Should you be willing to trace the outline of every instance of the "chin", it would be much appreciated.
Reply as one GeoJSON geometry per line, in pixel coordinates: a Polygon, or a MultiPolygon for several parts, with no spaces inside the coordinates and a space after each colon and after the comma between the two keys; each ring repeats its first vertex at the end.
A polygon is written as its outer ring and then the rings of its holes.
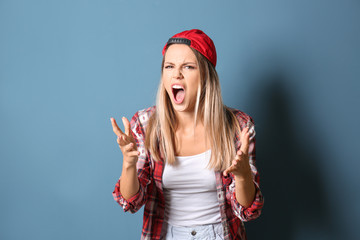
{"type": "Polygon", "coordinates": [[[179,104],[175,105],[173,103],[173,109],[177,112],[183,112],[187,109],[186,108],[185,106],[177,105],[179,104]]]}
{"type": "Polygon", "coordinates": [[[185,103],[179,104],[177,104],[172,102],[172,106],[174,110],[178,112],[182,112],[186,111],[188,107],[185,103]]]}
{"type": "Polygon", "coordinates": [[[185,105],[181,104],[182,105],[176,104],[174,104],[172,105],[174,110],[176,111],[174,112],[193,112],[195,111],[195,107],[190,108],[189,106],[184,104],[185,105]]]}

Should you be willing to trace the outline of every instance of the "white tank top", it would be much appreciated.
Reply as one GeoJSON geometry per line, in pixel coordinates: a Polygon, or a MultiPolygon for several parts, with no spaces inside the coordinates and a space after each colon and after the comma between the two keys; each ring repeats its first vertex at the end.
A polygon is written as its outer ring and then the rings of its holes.
{"type": "Polygon", "coordinates": [[[182,156],[176,157],[176,166],[165,164],[163,175],[163,185],[165,201],[165,221],[174,226],[193,226],[198,225],[220,223],[221,221],[219,202],[217,198],[215,172],[206,168],[210,160],[211,150],[205,151],[207,152],[192,156],[182,156]]]}

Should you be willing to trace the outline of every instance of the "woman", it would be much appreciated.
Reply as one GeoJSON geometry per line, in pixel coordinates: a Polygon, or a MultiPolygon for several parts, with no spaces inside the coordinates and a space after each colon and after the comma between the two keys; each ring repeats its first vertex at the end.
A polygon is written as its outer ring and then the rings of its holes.
{"type": "Polygon", "coordinates": [[[240,111],[226,107],[222,101],[219,80],[215,69],[216,63],[216,49],[211,39],[201,30],[194,29],[179,33],[170,38],[163,50],[162,74],[157,96],[157,105],[138,112],[133,116],[130,124],[126,117],[122,119],[126,132],[121,131],[115,120],[111,118],[113,130],[117,136],[117,140],[123,155],[123,166],[122,173],[113,193],[115,200],[123,207],[124,211],[136,212],[145,204],[142,235],[142,239],[246,239],[243,222],[257,218],[260,214],[263,203],[263,199],[259,187],[259,176],[255,166],[255,134],[251,117],[240,111]]]}

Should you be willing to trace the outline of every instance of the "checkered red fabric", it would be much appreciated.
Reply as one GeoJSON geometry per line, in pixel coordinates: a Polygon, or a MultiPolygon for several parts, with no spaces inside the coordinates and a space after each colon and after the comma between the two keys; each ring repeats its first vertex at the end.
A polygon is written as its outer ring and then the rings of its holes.
{"type": "MultiPolygon", "coordinates": [[[[155,111],[155,106],[135,113],[131,121],[131,125],[132,133],[137,143],[137,147],[140,154],[137,165],[140,188],[138,193],[130,199],[126,200],[122,197],[119,187],[121,178],[116,184],[113,193],[114,199],[123,207],[124,211],[137,212],[145,203],[141,240],[159,240],[163,229],[165,230],[164,221],[165,202],[162,185],[162,175],[164,166],[163,161],[156,162],[145,148],[144,142],[146,129],[149,118],[155,111]]],[[[260,215],[263,204],[263,198],[259,186],[259,175],[255,165],[255,137],[250,139],[249,150],[249,160],[253,174],[253,178],[256,189],[256,194],[253,202],[250,207],[246,208],[242,206],[237,202],[235,194],[235,180],[231,173],[225,178],[221,172],[215,172],[217,187],[217,192],[220,209],[221,220],[224,230],[224,239],[229,240],[245,240],[246,236],[243,222],[251,220],[256,218],[260,215]]],[[[240,111],[232,109],[237,118],[241,127],[244,127],[249,120],[252,121],[251,117],[240,111]]],[[[236,142],[237,150],[240,149],[240,137],[236,136],[235,140],[236,142]]]]}

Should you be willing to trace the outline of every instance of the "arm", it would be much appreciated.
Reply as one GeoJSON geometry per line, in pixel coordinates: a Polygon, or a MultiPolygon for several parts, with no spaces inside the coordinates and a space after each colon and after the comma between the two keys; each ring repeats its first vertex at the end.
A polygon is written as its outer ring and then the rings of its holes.
{"type": "Polygon", "coordinates": [[[140,187],[139,185],[139,181],[137,176],[137,172],[136,165],[132,165],[128,164],[124,161],[121,176],[122,180],[120,183],[120,191],[125,200],[129,200],[132,197],[138,192],[140,187]]]}
{"type": "MultiPolygon", "coordinates": [[[[237,154],[230,167],[223,172],[225,176],[230,173],[230,177],[232,182],[226,191],[230,191],[231,203],[234,213],[243,221],[248,221],[256,218],[260,215],[263,204],[263,198],[259,186],[259,175],[255,165],[255,132],[253,128],[250,132],[248,127],[243,127],[239,140],[242,143],[238,149],[237,154]]],[[[252,120],[249,116],[247,120],[253,127],[252,120]]],[[[240,123],[245,121],[238,116],[237,116],[240,123]]]]}
{"type": "Polygon", "coordinates": [[[115,119],[111,118],[114,133],[117,135],[117,142],[122,152],[123,156],[122,179],[120,186],[121,192],[124,199],[127,200],[134,196],[138,192],[139,188],[139,182],[137,177],[137,173],[136,164],[138,160],[138,156],[139,152],[137,150],[136,144],[135,140],[130,132],[130,123],[125,117],[121,118],[125,128],[125,133],[123,133],[117,124],[115,119]]]}
{"type": "Polygon", "coordinates": [[[146,200],[146,190],[151,181],[149,177],[150,175],[150,169],[148,159],[144,150],[144,130],[139,120],[138,112],[136,113],[132,119],[130,124],[125,117],[123,121],[125,128],[125,139],[121,133],[122,132],[117,132],[117,126],[116,121],[112,119],[114,131],[118,137],[118,143],[123,155],[122,175],[116,184],[113,194],[115,200],[123,207],[124,211],[129,211],[133,213],[139,210],[146,200]]]}
{"type": "MultiPolygon", "coordinates": [[[[237,202],[241,205],[246,208],[250,207],[255,197],[255,191],[256,191],[252,176],[251,170],[248,172],[245,177],[234,176],[235,180],[235,194],[237,202]]],[[[249,169],[250,169],[250,167],[249,165],[249,169]]]]}

